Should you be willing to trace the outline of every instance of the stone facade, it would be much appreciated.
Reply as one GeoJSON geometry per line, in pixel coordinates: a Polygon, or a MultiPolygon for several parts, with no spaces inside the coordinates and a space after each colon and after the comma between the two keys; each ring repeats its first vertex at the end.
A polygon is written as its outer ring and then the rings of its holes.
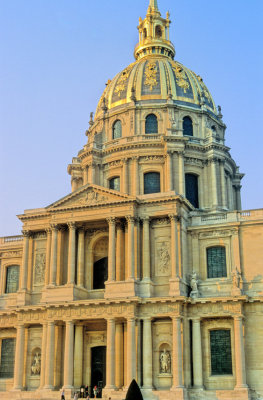
{"type": "Polygon", "coordinates": [[[225,128],[220,109],[216,109],[212,98],[201,78],[173,59],[175,52],[169,37],[169,13],[162,19],[155,0],[151,0],[145,19],[139,21],[139,43],[135,49],[136,61],[109,82],[98,105],[94,120],[91,114],[88,142],[68,167],[72,185],[72,193],[43,209],[27,210],[19,217],[23,224],[23,235],[0,238],[0,399],[58,399],[64,387],[67,398],[84,384],[91,392],[95,383],[103,386],[102,395],[106,398],[123,399],[131,380],[135,377],[146,399],[245,399],[263,396],[263,353],[261,349],[263,318],[262,273],[263,210],[241,211],[240,190],[242,176],[224,143],[225,128]],[[221,358],[219,353],[225,352],[225,364],[221,371],[217,365],[221,358]]]}

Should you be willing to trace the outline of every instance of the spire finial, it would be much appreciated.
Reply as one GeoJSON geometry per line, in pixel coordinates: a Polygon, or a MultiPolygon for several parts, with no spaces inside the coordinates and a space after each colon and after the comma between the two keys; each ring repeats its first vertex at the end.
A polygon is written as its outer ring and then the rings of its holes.
{"type": "Polygon", "coordinates": [[[158,7],[157,0],[150,0],[149,7],[152,7],[150,8],[158,10],[158,7]]]}

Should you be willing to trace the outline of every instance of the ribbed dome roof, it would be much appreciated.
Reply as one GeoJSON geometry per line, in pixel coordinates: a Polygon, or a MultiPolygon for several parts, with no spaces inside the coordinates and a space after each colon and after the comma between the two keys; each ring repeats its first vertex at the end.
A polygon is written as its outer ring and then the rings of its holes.
{"type": "Polygon", "coordinates": [[[131,64],[117,75],[113,80],[109,82],[98,104],[95,118],[99,117],[103,111],[103,107],[106,106],[108,110],[129,103],[134,99],[139,102],[154,103],[166,102],[168,98],[172,99],[174,104],[185,105],[198,109],[204,104],[208,110],[217,115],[217,111],[213,100],[208,90],[201,77],[178,62],[174,61],[167,57],[150,55],[131,64]]]}
{"type": "Polygon", "coordinates": [[[164,103],[168,100],[178,105],[186,105],[196,109],[204,107],[209,111],[217,115],[217,111],[213,100],[201,77],[196,74],[178,62],[174,61],[175,51],[174,47],[169,38],[170,14],[166,12],[166,19],[162,18],[157,5],[157,0],[150,0],[146,16],[144,20],[139,17],[139,42],[135,48],[134,53],[136,61],[115,76],[113,80],[109,81],[97,107],[95,119],[101,116],[104,111],[113,109],[131,102],[136,101],[142,104],[152,105],[155,103],[164,103]]]}

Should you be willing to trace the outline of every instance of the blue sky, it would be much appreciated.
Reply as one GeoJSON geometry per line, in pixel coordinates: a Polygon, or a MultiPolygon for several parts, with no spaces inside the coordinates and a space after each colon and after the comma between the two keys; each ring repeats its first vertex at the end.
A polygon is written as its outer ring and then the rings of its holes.
{"type": "MultiPolygon", "coordinates": [[[[0,173],[1,185],[0,208],[0,236],[20,233],[21,225],[15,214],[21,214],[24,209],[43,207],[70,193],[70,178],[66,173],[67,165],[86,142],[85,131],[88,125],[90,111],[94,111],[108,79],[112,79],[119,71],[133,61],[133,50],[138,40],[137,26],[139,16],[145,17],[148,0],[119,1],[61,0],[0,0],[0,173]]],[[[182,1],[158,0],[163,16],[168,9],[171,14],[171,37],[176,49],[176,59],[202,76],[216,103],[222,105],[223,119],[227,126],[226,143],[231,149],[231,154],[246,175],[243,180],[242,197],[243,209],[263,208],[262,164],[263,132],[262,126],[263,92],[262,75],[263,68],[262,33],[263,1],[259,0],[186,0],[182,1]]]]}

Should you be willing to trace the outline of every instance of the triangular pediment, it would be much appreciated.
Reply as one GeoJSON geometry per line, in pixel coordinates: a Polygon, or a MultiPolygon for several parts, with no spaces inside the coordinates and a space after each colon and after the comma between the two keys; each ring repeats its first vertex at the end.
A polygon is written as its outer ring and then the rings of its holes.
{"type": "Polygon", "coordinates": [[[51,204],[46,208],[49,210],[60,208],[82,207],[89,206],[93,206],[110,203],[123,202],[136,199],[132,196],[131,196],[109,189],[97,185],[91,184],[87,184],[76,191],[51,204]]]}

